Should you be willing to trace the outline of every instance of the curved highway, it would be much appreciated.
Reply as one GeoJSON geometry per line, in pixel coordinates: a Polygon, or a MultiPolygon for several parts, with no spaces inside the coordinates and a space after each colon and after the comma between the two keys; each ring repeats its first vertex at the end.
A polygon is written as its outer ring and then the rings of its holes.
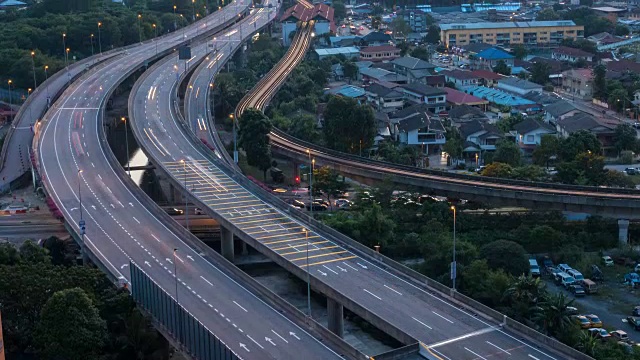
{"type": "MultiPolygon", "coordinates": [[[[113,158],[104,137],[100,117],[111,91],[133,71],[138,68],[155,53],[155,45],[145,44],[114,61],[103,64],[71,85],[51,110],[47,112],[38,133],[39,139],[37,147],[39,166],[47,189],[70,224],[78,231],[77,223],[81,215],[86,222],[86,246],[118,277],[129,279],[127,263],[132,261],[141,266],[164,291],[178,299],[181,304],[240,357],[246,359],[324,359],[340,358],[336,354],[205,260],[154,214],[161,209],[148,208],[129,189],[112,166],[113,158]]],[[[208,26],[212,27],[236,16],[247,8],[247,1],[235,6],[231,4],[208,18],[208,26]]],[[[169,49],[183,41],[182,34],[165,38],[160,46],[162,50],[169,49]]],[[[189,38],[197,33],[196,27],[190,27],[185,34],[189,38]]]]}
{"type": "MultiPolygon", "coordinates": [[[[369,313],[423,343],[437,358],[450,360],[493,359],[551,360],[564,358],[521,339],[495,323],[487,321],[448,301],[428,288],[415,286],[359,256],[329,237],[312,229],[305,223],[265,201],[250,191],[236,179],[238,174],[224,165],[221,159],[210,156],[204,148],[194,143],[195,138],[175,115],[171,100],[175,98],[178,78],[169,64],[158,68],[137,83],[135,91],[131,93],[129,110],[134,134],[149,157],[179,184],[188,190],[198,203],[206,205],[206,211],[231,227],[238,237],[252,240],[250,244],[280,264],[296,269],[298,275],[308,273],[314,283],[326,287],[327,291],[352,305],[351,310],[366,318],[369,313]]],[[[291,70],[290,66],[308,44],[300,41],[301,34],[292,45],[295,49],[289,52],[267,77],[265,87],[273,89],[276,81],[282,80],[283,73],[291,70]]],[[[261,96],[253,98],[253,103],[263,106],[271,95],[270,91],[262,91],[261,96]]],[[[306,27],[301,33],[309,31],[306,27]]]]}

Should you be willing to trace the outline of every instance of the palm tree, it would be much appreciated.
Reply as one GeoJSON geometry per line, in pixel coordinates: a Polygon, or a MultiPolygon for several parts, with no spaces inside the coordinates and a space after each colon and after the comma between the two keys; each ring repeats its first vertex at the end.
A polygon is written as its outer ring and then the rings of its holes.
{"type": "Polygon", "coordinates": [[[537,323],[541,330],[547,334],[554,336],[560,333],[571,325],[570,314],[569,310],[567,308],[573,304],[573,299],[569,300],[562,292],[561,293],[549,295],[542,300],[536,308],[536,310],[532,317],[533,320],[537,323]]]}
{"type": "Polygon", "coordinates": [[[545,293],[545,283],[538,278],[522,275],[517,277],[510,287],[505,292],[503,296],[503,301],[509,301],[514,312],[513,316],[518,320],[530,319],[532,313],[535,312],[535,308],[540,299],[545,293]]]}
{"type": "Polygon", "coordinates": [[[577,346],[581,351],[590,356],[595,357],[595,351],[598,345],[598,339],[592,336],[587,332],[582,331],[577,346]]]}

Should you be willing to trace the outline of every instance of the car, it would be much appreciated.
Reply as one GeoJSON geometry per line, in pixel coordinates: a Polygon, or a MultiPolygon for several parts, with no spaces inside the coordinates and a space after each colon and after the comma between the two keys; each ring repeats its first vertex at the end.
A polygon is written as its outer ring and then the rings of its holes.
{"type": "Polygon", "coordinates": [[[579,312],[577,308],[572,306],[567,306],[566,309],[567,314],[570,315],[577,315],[579,312]]]}
{"type": "Polygon", "coordinates": [[[194,210],[195,215],[204,215],[204,211],[201,209],[196,207],[194,210]]]}
{"type": "Polygon", "coordinates": [[[352,202],[346,199],[338,199],[336,200],[335,201],[335,206],[339,208],[337,209],[345,209],[350,207],[352,202]]]}
{"type": "Polygon", "coordinates": [[[180,209],[172,208],[168,208],[170,209],[166,209],[167,214],[172,215],[183,215],[184,213],[184,211],[180,209]]]}
{"type": "Polygon", "coordinates": [[[602,322],[597,315],[591,314],[585,315],[585,316],[591,323],[591,328],[602,328],[603,325],[602,322]]]}
{"type": "Polygon", "coordinates": [[[581,315],[576,315],[572,316],[572,321],[578,325],[583,329],[587,329],[591,328],[591,323],[585,316],[581,315]]]}
{"type": "Polygon", "coordinates": [[[640,122],[634,122],[632,126],[637,129],[640,129],[640,122]]]}
{"type": "Polygon", "coordinates": [[[636,175],[637,173],[636,169],[631,167],[627,168],[623,171],[628,175],[636,175]]]}
{"type": "Polygon", "coordinates": [[[609,334],[611,335],[610,339],[616,341],[628,341],[629,339],[628,334],[625,332],[621,330],[613,330],[615,331],[610,331],[609,334]]]}
{"type": "Polygon", "coordinates": [[[475,172],[479,174],[487,167],[483,165],[484,166],[479,166],[479,167],[475,169],[475,172]]]}
{"type": "Polygon", "coordinates": [[[606,267],[610,267],[614,265],[614,263],[613,259],[609,256],[607,255],[602,257],[603,263],[606,267]]]}
{"type": "Polygon", "coordinates": [[[640,284],[640,275],[639,275],[636,273],[628,273],[624,275],[624,278],[623,283],[630,286],[634,287],[640,284]]]}
{"type": "Polygon", "coordinates": [[[606,340],[610,338],[611,336],[607,331],[606,329],[598,328],[592,328],[587,330],[589,335],[597,339],[606,340]]]}
{"type": "Polygon", "coordinates": [[[632,312],[632,316],[640,316],[640,306],[635,306],[632,312]]]}
{"type": "Polygon", "coordinates": [[[640,319],[639,317],[629,316],[626,319],[628,324],[634,328],[636,330],[640,330],[640,319]]]}
{"type": "Polygon", "coordinates": [[[328,210],[328,208],[325,204],[317,203],[319,202],[314,202],[310,205],[311,204],[306,204],[305,206],[306,210],[313,211],[324,211],[328,210]]]}
{"type": "Polygon", "coordinates": [[[318,203],[326,205],[328,208],[330,205],[329,201],[319,198],[316,198],[314,199],[313,200],[314,203],[318,203]]]}
{"type": "Polygon", "coordinates": [[[569,291],[576,297],[581,297],[586,295],[586,293],[583,287],[579,285],[570,285],[569,287],[569,291]]]}
{"type": "Polygon", "coordinates": [[[284,201],[293,207],[304,209],[305,207],[305,203],[299,200],[295,199],[286,199],[288,200],[284,201]]]}

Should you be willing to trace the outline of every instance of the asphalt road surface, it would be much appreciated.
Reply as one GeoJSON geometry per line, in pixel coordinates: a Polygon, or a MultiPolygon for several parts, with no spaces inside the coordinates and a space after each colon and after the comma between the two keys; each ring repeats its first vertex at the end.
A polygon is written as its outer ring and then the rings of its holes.
{"type": "MultiPolygon", "coordinates": [[[[442,358],[449,360],[484,359],[509,359],[546,360],[563,358],[528,342],[524,342],[504,330],[497,324],[487,322],[420,288],[415,287],[359,257],[337,244],[312,231],[306,232],[305,225],[259,199],[241,186],[195,147],[185,133],[171,106],[176,90],[176,80],[184,67],[179,63],[175,67],[171,60],[155,69],[143,79],[137,93],[132,93],[134,106],[130,109],[131,123],[141,145],[157,165],[161,166],[196,197],[233,224],[240,231],[250,235],[284,258],[351,299],[429,346],[430,350],[442,358]],[[307,247],[309,252],[308,261],[306,255],[307,247]]],[[[229,32],[223,37],[218,37],[220,50],[230,38],[241,35],[229,32]]]]}
{"type": "MultiPolygon", "coordinates": [[[[155,43],[131,51],[117,60],[106,64],[71,85],[53,110],[48,112],[39,134],[40,138],[38,151],[40,164],[49,192],[70,222],[77,222],[80,217],[80,194],[82,199],[83,217],[87,224],[86,245],[116,274],[129,279],[127,267],[130,260],[138,264],[170,295],[179,297],[180,303],[233,350],[245,359],[323,359],[339,358],[336,354],[229,278],[191,249],[138,201],[112,169],[100,143],[103,139],[98,123],[99,112],[106,99],[107,91],[117,85],[128,71],[142,64],[155,50],[155,43]]],[[[234,16],[241,8],[232,5],[209,17],[209,26],[221,21],[223,16],[234,16]]],[[[158,44],[162,48],[174,46],[184,35],[179,34],[158,44]]],[[[196,29],[192,27],[185,35],[189,37],[195,35],[196,29]]]]}

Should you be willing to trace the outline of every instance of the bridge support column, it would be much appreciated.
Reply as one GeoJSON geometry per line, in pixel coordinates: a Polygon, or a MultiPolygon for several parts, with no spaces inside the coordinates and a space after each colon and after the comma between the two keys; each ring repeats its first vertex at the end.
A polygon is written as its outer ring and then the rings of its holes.
{"type": "Polygon", "coordinates": [[[621,244],[628,244],[628,236],[629,220],[625,219],[620,219],[619,221],[618,219],[619,232],[619,236],[618,236],[620,245],[621,244]]]}
{"type": "Polygon", "coordinates": [[[248,255],[248,247],[246,242],[242,241],[242,255],[244,256],[248,255]]]}
{"type": "Polygon", "coordinates": [[[343,306],[336,301],[330,298],[327,298],[328,322],[328,329],[332,332],[338,336],[342,338],[344,334],[344,327],[343,306]]]}
{"type": "Polygon", "coordinates": [[[221,254],[228,260],[232,262],[234,261],[234,240],[233,232],[229,229],[223,226],[220,226],[221,242],[221,254]]]}

